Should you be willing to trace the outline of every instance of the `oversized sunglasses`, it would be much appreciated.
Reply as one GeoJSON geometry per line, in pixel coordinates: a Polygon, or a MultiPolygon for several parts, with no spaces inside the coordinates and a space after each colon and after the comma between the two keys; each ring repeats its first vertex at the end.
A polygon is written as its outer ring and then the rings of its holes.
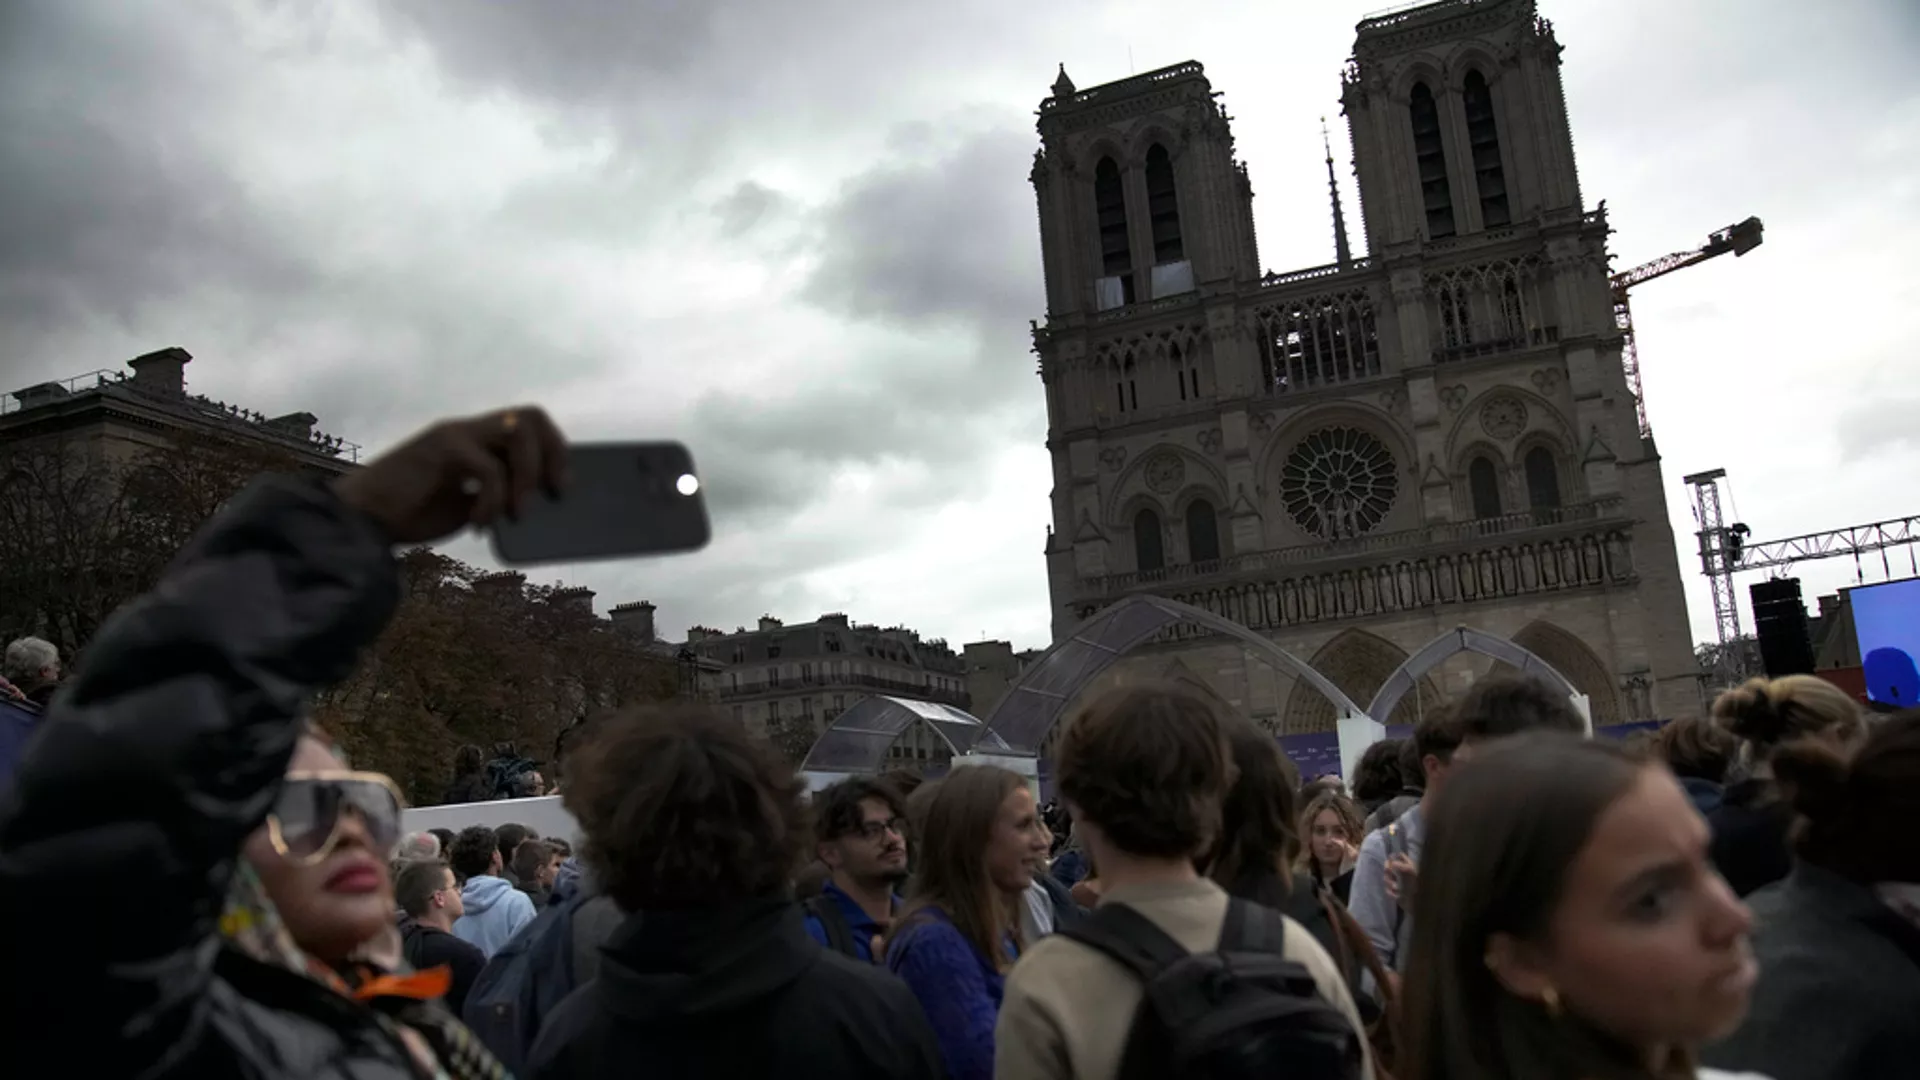
{"type": "Polygon", "coordinates": [[[364,824],[373,851],[384,859],[399,842],[404,798],[390,778],[380,773],[337,770],[289,772],[267,820],[269,838],[277,853],[299,865],[313,865],[325,859],[338,844],[343,823],[349,810],[358,816],[364,824]]]}

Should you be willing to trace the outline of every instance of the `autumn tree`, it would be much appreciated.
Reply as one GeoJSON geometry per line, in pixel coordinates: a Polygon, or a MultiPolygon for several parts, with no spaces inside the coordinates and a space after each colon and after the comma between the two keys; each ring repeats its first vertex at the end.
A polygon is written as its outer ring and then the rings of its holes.
{"type": "Polygon", "coordinates": [[[272,445],[183,430],[162,446],[139,446],[103,438],[51,437],[0,444],[0,631],[10,637],[28,633],[46,637],[71,656],[92,638],[105,618],[126,601],[151,589],[177,551],[211,514],[258,473],[299,469],[295,455],[272,445]]]}
{"type": "Polygon", "coordinates": [[[546,762],[562,730],[594,712],[674,697],[680,692],[675,662],[592,614],[585,595],[550,586],[528,586],[519,574],[489,574],[429,549],[415,549],[401,555],[402,600],[394,619],[349,680],[325,693],[316,704],[316,717],[339,738],[358,766],[386,772],[418,803],[438,803],[450,781],[449,769],[456,747],[469,742],[485,749],[503,741],[517,744],[525,755],[546,762]]]}
{"type": "Polygon", "coordinates": [[[811,716],[789,715],[778,715],[768,719],[766,723],[766,736],[774,748],[787,760],[797,768],[803,763],[817,740],[819,733],[811,716]]]}

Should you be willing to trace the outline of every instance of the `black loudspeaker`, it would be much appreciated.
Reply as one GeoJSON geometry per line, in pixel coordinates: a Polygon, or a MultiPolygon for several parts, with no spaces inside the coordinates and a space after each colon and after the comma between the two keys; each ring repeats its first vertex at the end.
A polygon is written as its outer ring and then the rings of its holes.
{"type": "Polygon", "coordinates": [[[1750,598],[1754,612],[1758,644],[1765,672],[1770,677],[1813,672],[1815,660],[1799,578],[1787,578],[1756,583],[1750,587],[1750,598]]]}

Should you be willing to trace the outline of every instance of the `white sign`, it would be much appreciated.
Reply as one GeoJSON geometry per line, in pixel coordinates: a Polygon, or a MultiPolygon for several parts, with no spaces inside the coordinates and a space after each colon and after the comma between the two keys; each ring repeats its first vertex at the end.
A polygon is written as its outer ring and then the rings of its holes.
{"type": "Polygon", "coordinates": [[[511,823],[525,825],[535,830],[542,838],[560,838],[577,847],[581,840],[579,826],[557,796],[539,797],[409,808],[404,811],[402,825],[404,833],[446,827],[456,833],[469,826],[482,825],[494,828],[511,823]]]}

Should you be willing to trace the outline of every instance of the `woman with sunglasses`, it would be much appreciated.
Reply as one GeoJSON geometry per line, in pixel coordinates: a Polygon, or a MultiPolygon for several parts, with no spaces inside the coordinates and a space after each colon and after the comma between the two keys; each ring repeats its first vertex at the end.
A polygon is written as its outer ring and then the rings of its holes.
{"type": "Polygon", "coordinates": [[[86,669],[46,719],[0,803],[0,925],[6,932],[0,1034],[11,1074],[101,1077],[446,1078],[501,1078],[505,1071],[435,999],[446,990],[447,972],[410,973],[401,968],[386,859],[399,837],[400,797],[386,777],[353,771],[300,716],[310,693],[345,676],[391,615],[399,597],[393,545],[427,542],[511,512],[537,488],[560,486],[565,443],[543,413],[529,408],[439,424],[362,469],[331,482],[266,477],[235,498],[191,542],[155,591],[119,609],[90,645],[86,669]]]}

